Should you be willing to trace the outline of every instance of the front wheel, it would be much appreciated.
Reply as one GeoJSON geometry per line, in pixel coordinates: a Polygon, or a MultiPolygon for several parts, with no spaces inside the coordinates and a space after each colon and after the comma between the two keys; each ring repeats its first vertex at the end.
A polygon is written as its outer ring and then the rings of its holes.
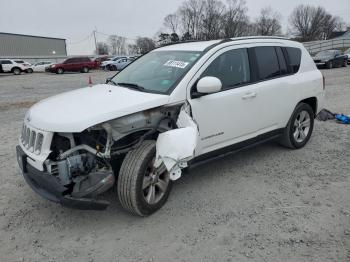
{"type": "Polygon", "coordinates": [[[129,152],[126,156],[121,167],[118,178],[118,192],[119,200],[123,207],[130,212],[136,215],[143,216],[148,216],[160,209],[166,203],[172,187],[172,181],[170,180],[170,176],[164,165],[157,169],[153,168],[156,152],[156,146],[155,141],[146,140],[137,148],[129,152]]]}
{"type": "Polygon", "coordinates": [[[313,110],[310,105],[304,103],[300,103],[296,108],[285,130],[280,142],[284,146],[294,149],[298,149],[304,147],[307,143],[312,135],[314,124],[314,114],[313,110]]]}
{"type": "Polygon", "coordinates": [[[332,69],[333,67],[333,63],[334,62],[330,61],[326,64],[327,69],[332,69]]]}
{"type": "Polygon", "coordinates": [[[63,74],[64,72],[65,71],[61,68],[58,68],[56,71],[57,74],[63,74]]]}
{"type": "Polygon", "coordinates": [[[33,69],[29,68],[29,70],[28,68],[26,72],[30,74],[33,73],[33,69]]]}
{"type": "Polygon", "coordinates": [[[89,72],[89,68],[87,67],[83,67],[82,72],[84,73],[88,73],[89,72]]]}

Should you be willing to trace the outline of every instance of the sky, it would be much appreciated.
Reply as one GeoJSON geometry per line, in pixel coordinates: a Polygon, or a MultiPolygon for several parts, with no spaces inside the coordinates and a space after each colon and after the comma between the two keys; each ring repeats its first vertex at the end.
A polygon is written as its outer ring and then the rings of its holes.
{"type": "MultiPolygon", "coordinates": [[[[154,37],[159,30],[163,27],[163,19],[167,14],[175,12],[184,0],[20,0],[14,1],[4,0],[0,0],[1,11],[0,20],[0,32],[25,34],[52,37],[65,38],[67,41],[67,50],[69,55],[83,55],[92,54],[94,49],[94,40],[92,36],[92,31],[98,29],[97,40],[102,41],[106,40],[107,35],[114,34],[124,36],[134,40],[137,36],[143,36],[154,37]]],[[[282,14],[283,24],[285,31],[288,26],[288,17],[295,6],[301,4],[320,5],[326,8],[326,10],[335,15],[341,16],[350,25],[350,0],[287,0],[247,0],[248,14],[252,19],[259,15],[260,9],[269,6],[282,14]]]]}

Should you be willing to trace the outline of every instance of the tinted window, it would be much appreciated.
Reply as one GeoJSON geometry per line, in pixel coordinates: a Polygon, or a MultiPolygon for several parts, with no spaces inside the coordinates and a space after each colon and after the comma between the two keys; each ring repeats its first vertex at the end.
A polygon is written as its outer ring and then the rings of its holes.
{"type": "Polygon", "coordinates": [[[226,89],[241,85],[242,84],[250,82],[250,70],[249,63],[248,54],[246,49],[234,49],[226,52],[222,54],[214,60],[204,72],[201,77],[208,76],[218,77],[221,81],[224,89],[226,89]]]}
{"type": "Polygon", "coordinates": [[[74,63],[74,58],[70,59],[68,59],[64,61],[65,64],[74,63]]]}
{"type": "Polygon", "coordinates": [[[13,63],[9,60],[3,60],[2,59],[1,64],[11,64],[13,63]]]}
{"type": "Polygon", "coordinates": [[[276,51],[278,58],[279,65],[280,69],[280,74],[283,75],[288,74],[288,70],[286,61],[283,53],[281,47],[276,47],[276,51]]]}
{"type": "Polygon", "coordinates": [[[301,50],[297,48],[295,48],[287,47],[286,49],[289,59],[289,64],[293,73],[297,73],[299,71],[301,60],[301,50]]]}
{"type": "Polygon", "coordinates": [[[79,61],[82,62],[90,62],[91,60],[87,57],[82,57],[84,58],[80,58],[79,61]]]}
{"type": "Polygon", "coordinates": [[[280,75],[279,63],[278,62],[277,54],[274,47],[256,47],[255,50],[256,57],[257,61],[258,71],[259,80],[263,80],[272,78],[280,75]]]}

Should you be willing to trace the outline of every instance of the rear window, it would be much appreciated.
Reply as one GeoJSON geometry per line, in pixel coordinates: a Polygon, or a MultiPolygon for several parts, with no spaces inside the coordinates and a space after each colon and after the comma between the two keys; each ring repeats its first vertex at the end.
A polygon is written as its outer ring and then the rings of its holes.
{"type": "Polygon", "coordinates": [[[284,75],[288,74],[288,68],[286,60],[281,47],[276,47],[276,51],[278,58],[280,69],[281,76],[282,75],[284,75]]]}
{"type": "Polygon", "coordinates": [[[11,64],[13,63],[9,60],[2,60],[1,62],[0,60],[0,64],[11,64]]]}
{"type": "Polygon", "coordinates": [[[289,59],[289,64],[291,68],[292,73],[296,73],[299,71],[301,60],[301,50],[298,48],[287,47],[286,49],[289,59]]]}
{"type": "Polygon", "coordinates": [[[258,74],[259,80],[264,80],[276,77],[280,75],[280,71],[278,59],[277,54],[275,50],[275,47],[265,46],[263,47],[258,47],[254,48],[255,50],[256,57],[258,70],[258,74]]]}

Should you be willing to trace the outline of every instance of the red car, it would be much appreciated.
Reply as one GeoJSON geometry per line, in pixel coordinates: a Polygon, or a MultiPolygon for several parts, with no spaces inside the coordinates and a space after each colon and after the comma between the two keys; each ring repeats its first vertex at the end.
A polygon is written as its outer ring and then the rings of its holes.
{"type": "Polygon", "coordinates": [[[98,66],[98,64],[87,57],[76,57],[72,58],[67,58],[64,62],[51,65],[45,69],[46,72],[50,72],[59,74],[63,74],[65,72],[80,72],[87,73],[92,69],[96,69],[98,66]]]}

